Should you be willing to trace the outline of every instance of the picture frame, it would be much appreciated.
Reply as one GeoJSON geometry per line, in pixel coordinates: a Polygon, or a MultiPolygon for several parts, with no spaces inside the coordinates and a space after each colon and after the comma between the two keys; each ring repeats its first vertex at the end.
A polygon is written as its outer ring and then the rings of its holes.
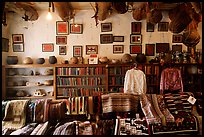
{"type": "Polygon", "coordinates": [[[103,44],[113,43],[113,34],[100,34],[100,43],[103,44]]]}
{"type": "Polygon", "coordinates": [[[66,55],[67,51],[67,47],[65,46],[59,46],[59,55],[66,55]]]}
{"type": "Polygon", "coordinates": [[[8,52],[9,50],[9,39],[5,38],[2,38],[2,52],[8,52]]]}
{"type": "Polygon", "coordinates": [[[86,45],[86,55],[94,54],[98,54],[98,45],[86,45]]]}
{"type": "Polygon", "coordinates": [[[82,57],[82,46],[73,46],[73,56],[76,57],[82,57]]]}
{"type": "Polygon", "coordinates": [[[142,45],[130,45],[130,54],[137,54],[142,53],[142,45]]]}
{"type": "Polygon", "coordinates": [[[160,52],[166,53],[170,50],[169,47],[169,43],[156,43],[156,53],[162,53],[160,52]]]}
{"type": "Polygon", "coordinates": [[[54,50],[54,44],[52,43],[43,43],[42,46],[42,52],[53,52],[54,50]]]}
{"type": "Polygon", "coordinates": [[[172,45],[172,51],[175,52],[177,51],[182,52],[182,44],[175,44],[177,45],[172,45]]]}
{"type": "Polygon", "coordinates": [[[101,32],[108,32],[112,31],[112,23],[108,22],[110,23],[101,23],[101,32]]]}
{"type": "Polygon", "coordinates": [[[113,36],[113,42],[124,42],[124,36],[113,36]]]}
{"type": "Polygon", "coordinates": [[[155,54],[155,44],[145,44],[145,55],[148,56],[154,56],[155,54]]]}
{"type": "Polygon", "coordinates": [[[56,21],[56,34],[59,35],[68,35],[69,33],[69,22],[65,21],[56,21]]]}
{"type": "Polygon", "coordinates": [[[113,54],[120,54],[124,53],[124,45],[113,45],[113,54]]]}
{"type": "Polygon", "coordinates": [[[159,22],[158,25],[158,31],[167,32],[169,28],[169,22],[159,22]]]}
{"type": "Polygon", "coordinates": [[[146,25],[146,32],[154,32],[154,24],[149,22],[147,22],[146,25]]]}
{"type": "Polygon", "coordinates": [[[24,43],[24,39],[23,34],[12,34],[12,37],[13,43],[24,43]]]}
{"type": "Polygon", "coordinates": [[[181,34],[173,34],[172,37],[172,43],[182,43],[183,37],[183,35],[181,34]]]}
{"type": "Polygon", "coordinates": [[[67,43],[67,36],[56,36],[56,44],[59,45],[66,45],[67,43]]]}
{"type": "Polygon", "coordinates": [[[13,52],[24,52],[24,43],[13,43],[13,52]]]}
{"type": "Polygon", "coordinates": [[[131,22],[131,34],[141,34],[141,22],[131,22]]]}
{"type": "Polygon", "coordinates": [[[83,32],[83,24],[70,24],[70,34],[82,34],[83,32]]]}
{"type": "Polygon", "coordinates": [[[133,44],[141,44],[142,42],[142,35],[138,34],[140,35],[136,34],[130,34],[130,43],[133,44]]]}

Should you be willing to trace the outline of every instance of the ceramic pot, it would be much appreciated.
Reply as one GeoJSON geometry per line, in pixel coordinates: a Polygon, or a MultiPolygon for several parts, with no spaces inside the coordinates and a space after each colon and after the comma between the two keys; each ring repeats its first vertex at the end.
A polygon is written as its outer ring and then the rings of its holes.
{"type": "Polygon", "coordinates": [[[54,64],[57,63],[57,58],[54,56],[49,56],[49,62],[50,64],[54,64]]]}
{"type": "Polygon", "coordinates": [[[43,58],[38,58],[36,61],[37,64],[44,64],[45,63],[45,59],[43,58]]]}
{"type": "Polygon", "coordinates": [[[27,57],[23,60],[23,64],[33,64],[33,61],[31,57],[27,57]]]}
{"type": "Polygon", "coordinates": [[[6,60],[8,65],[13,65],[18,63],[18,57],[16,56],[7,56],[7,59],[6,60]]]}

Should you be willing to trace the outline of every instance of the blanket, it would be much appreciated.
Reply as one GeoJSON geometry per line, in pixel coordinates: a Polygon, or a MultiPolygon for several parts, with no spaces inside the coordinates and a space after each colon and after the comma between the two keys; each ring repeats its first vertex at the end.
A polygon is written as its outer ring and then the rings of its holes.
{"type": "Polygon", "coordinates": [[[11,100],[11,102],[10,100],[6,106],[5,111],[5,116],[2,122],[2,126],[6,128],[12,129],[16,130],[17,129],[23,128],[21,127],[25,126],[26,120],[26,106],[28,102],[28,100],[11,100]]]}

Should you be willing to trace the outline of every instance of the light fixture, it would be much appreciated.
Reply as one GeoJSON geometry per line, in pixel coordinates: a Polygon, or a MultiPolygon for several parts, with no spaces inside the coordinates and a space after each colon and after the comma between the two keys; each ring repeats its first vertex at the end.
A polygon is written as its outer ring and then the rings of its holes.
{"type": "Polygon", "coordinates": [[[47,19],[50,20],[52,19],[51,10],[51,2],[49,2],[49,6],[48,10],[47,19]]]}

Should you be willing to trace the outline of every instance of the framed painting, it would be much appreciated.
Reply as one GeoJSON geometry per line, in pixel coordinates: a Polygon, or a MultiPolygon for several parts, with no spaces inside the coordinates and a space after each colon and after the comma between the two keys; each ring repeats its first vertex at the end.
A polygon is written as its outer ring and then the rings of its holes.
{"type": "Polygon", "coordinates": [[[113,42],[124,42],[124,36],[113,36],[113,42]]]}
{"type": "Polygon", "coordinates": [[[101,23],[101,32],[108,32],[112,31],[112,23],[101,23]]]}
{"type": "Polygon", "coordinates": [[[70,24],[70,33],[73,34],[82,34],[83,32],[83,24],[70,24]]]}
{"type": "Polygon", "coordinates": [[[82,46],[73,46],[73,56],[76,57],[82,57],[82,46]]]}
{"type": "Polygon", "coordinates": [[[148,56],[154,56],[155,50],[155,44],[146,44],[145,47],[145,55],[148,56]]]}
{"type": "Polygon", "coordinates": [[[156,43],[156,53],[162,53],[160,52],[167,53],[169,50],[169,43],[156,43]]]}
{"type": "Polygon", "coordinates": [[[130,36],[130,43],[133,44],[141,44],[142,42],[142,35],[132,34],[130,36]]]}
{"type": "Polygon", "coordinates": [[[23,34],[12,34],[12,37],[13,43],[23,43],[24,41],[23,34]]]}
{"type": "Polygon", "coordinates": [[[59,55],[66,55],[66,46],[59,46],[59,55]]]}
{"type": "Polygon", "coordinates": [[[177,51],[182,52],[182,44],[175,44],[177,45],[172,45],[172,51],[175,52],[177,51]]]}
{"type": "Polygon", "coordinates": [[[69,33],[69,22],[63,21],[57,21],[56,24],[56,34],[59,35],[68,35],[69,33]]]}
{"type": "Polygon", "coordinates": [[[147,22],[146,27],[146,32],[154,32],[154,24],[149,22],[147,22]]]}
{"type": "Polygon", "coordinates": [[[131,34],[141,34],[141,22],[131,22],[131,34]]]}
{"type": "Polygon", "coordinates": [[[159,22],[158,25],[158,31],[164,31],[164,32],[168,31],[169,26],[169,22],[159,22]]]}
{"type": "Polygon", "coordinates": [[[98,45],[86,45],[86,55],[94,54],[98,54],[98,45]]]}
{"type": "Polygon", "coordinates": [[[113,53],[115,54],[119,54],[124,53],[124,45],[113,45],[113,53]]]}
{"type": "Polygon", "coordinates": [[[172,43],[182,43],[182,41],[183,35],[181,34],[173,34],[172,37],[172,43]]]}
{"type": "Polygon", "coordinates": [[[56,44],[59,45],[66,45],[67,43],[67,36],[56,36],[56,44]]]}
{"type": "Polygon", "coordinates": [[[111,34],[100,34],[100,43],[103,44],[113,43],[113,35],[111,34]]]}
{"type": "Polygon", "coordinates": [[[13,52],[24,52],[24,43],[13,43],[13,52]]]}
{"type": "Polygon", "coordinates": [[[42,46],[42,52],[53,52],[54,50],[54,44],[52,43],[43,43],[42,46]]]}
{"type": "Polygon", "coordinates": [[[142,53],[142,45],[130,45],[130,54],[137,54],[142,53]]]}
{"type": "Polygon", "coordinates": [[[9,39],[5,38],[2,38],[2,52],[8,52],[9,50],[9,39]]]}

